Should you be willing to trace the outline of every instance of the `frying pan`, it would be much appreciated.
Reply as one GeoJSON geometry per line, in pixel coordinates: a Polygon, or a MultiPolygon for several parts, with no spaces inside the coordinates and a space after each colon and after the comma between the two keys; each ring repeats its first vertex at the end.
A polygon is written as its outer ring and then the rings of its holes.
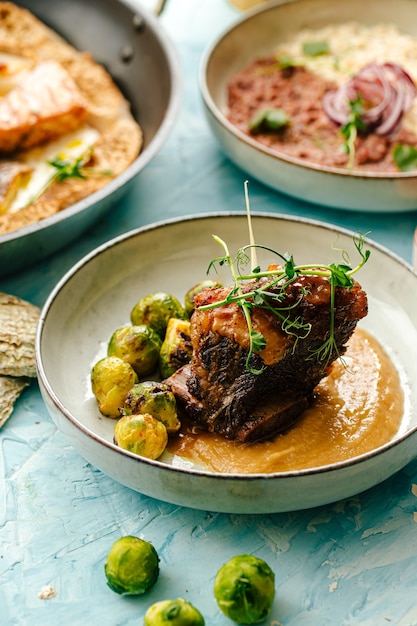
{"type": "MultiPolygon", "coordinates": [[[[132,113],[140,124],[144,135],[144,142],[140,155],[125,171],[101,189],[55,215],[15,231],[0,236],[0,277],[30,266],[35,262],[56,252],[77,238],[105,213],[128,189],[135,178],[160,150],[172,129],[179,111],[182,91],[182,76],[176,52],[155,15],[128,0],[22,0],[16,3],[29,10],[43,22],[57,32],[77,49],[89,51],[98,62],[104,65],[131,104],[132,113]]],[[[161,11],[164,3],[160,1],[155,11],[161,11]]]]}

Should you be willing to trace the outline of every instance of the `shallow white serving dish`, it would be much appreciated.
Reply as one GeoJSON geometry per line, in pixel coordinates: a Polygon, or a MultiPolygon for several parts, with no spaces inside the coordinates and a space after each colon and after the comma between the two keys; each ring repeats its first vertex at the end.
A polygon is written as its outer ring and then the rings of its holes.
{"type": "Polygon", "coordinates": [[[234,74],[258,57],[272,54],[279,42],[285,40],[289,34],[304,28],[317,29],[329,24],[353,21],[369,26],[381,23],[396,24],[400,30],[417,38],[417,3],[412,0],[369,0],[365,3],[361,0],[278,0],[265,3],[249,11],[215,40],[204,53],[200,68],[200,88],[209,125],[227,155],[243,170],[270,187],[306,201],[341,209],[376,212],[410,211],[417,209],[417,172],[379,173],[361,173],[311,164],[271,151],[240,131],[227,120],[227,85],[234,74]]]}
{"type": "MultiPolygon", "coordinates": [[[[89,380],[91,367],[103,350],[112,332],[119,326],[129,322],[129,313],[134,303],[141,297],[156,290],[168,291],[182,298],[188,289],[205,276],[209,261],[221,253],[219,245],[213,241],[212,234],[216,234],[228,242],[232,254],[248,241],[246,215],[221,213],[168,221],[130,232],[111,241],[89,254],[64,276],[49,296],[42,312],[36,340],[38,379],[42,395],[53,420],[66,437],[89,462],[119,482],[147,495],[176,504],[207,510],[235,513],[265,513],[308,508],[345,498],[374,486],[405,466],[417,454],[417,306],[417,276],[408,265],[375,243],[368,242],[371,258],[360,273],[360,281],[369,294],[369,316],[360,323],[372,332],[387,349],[401,373],[405,396],[405,412],[400,432],[394,441],[361,457],[330,466],[286,473],[243,475],[216,474],[194,468],[185,463],[173,467],[169,462],[153,461],[138,457],[115,446],[112,441],[114,421],[100,416],[90,389],[89,380]]],[[[336,239],[338,247],[353,250],[352,233],[314,221],[255,213],[253,221],[256,242],[280,251],[292,253],[297,263],[341,261],[338,255],[330,250],[336,239]]],[[[268,260],[259,255],[259,263],[264,266],[268,260]]],[[[219,278],[229,283],[229,275],[219,278]]]]}

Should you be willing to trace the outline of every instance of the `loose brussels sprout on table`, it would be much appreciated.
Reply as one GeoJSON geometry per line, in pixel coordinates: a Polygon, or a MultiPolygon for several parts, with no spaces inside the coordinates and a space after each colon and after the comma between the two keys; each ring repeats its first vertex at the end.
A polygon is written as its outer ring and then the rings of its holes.
{"type": "Polygon", "coordinates": [[[154,370],[158,364],[161,341],[157,333],[147,326],[143,325],[126,326],[118,329],[111,336],[108,346],[108,356],[116,356],[128,362],[134,369],[138,376],[145,376],[154,370]]]}
{"type": "Polygon", "coordinates": [[[144,620],[144,626],[205,626],[205,620],[199,611],[192,604],[181,598],[173,600],[166,600],[158,602],[151,606],[146,612],[144,620]]]}
{"type": "Polygon", "coordinates": [[[185,311],[190,318],[194,310],[194,297],[202,291],[207,288],[217,288],[222,287],[221,283],[210,279],[206,279],[199,282],[187,291],[184,301],[185,307],[185,311]]]}
{"type": "Polygon", "coordinates": [[[178,431],[181,425],[178,419],[176,399],[173,393],[165,383],[153,381],[143,381],[132,386],[125,398],[121,411],[123,415],[127,415],[148,413],[158,420],[163,423],[169,433],[174,433],[178,431]]]}
{"type": "Polygon", "coordinates": [[[94,365],[91,372],[91,380],[92,390],[96,398],[100,412],[107,417],[116,418],[120,416],[119,408],[123,405],[124,399],[127,393],[138,381],[138,377],[131,365],[122,359],[113,356],[103,358],[94,365]]]}
{"type": "Polygon", "coordinates": [[[164,338],[168,322],[171,317],[182,319],[186,318],[185,311],[179,300],[170,294],[163,292],[157,292],[148,295],[139,300],[133,308],[131,312],[131,320],[133,325],[140,325],[144,324],[156,332],[162,340],[164,338]]]}
{"type": "Polygon", "coordinates": [[[117,593],[125,595],[141,595],[150,589],[156,582],[159,575],[159,557],[155,549],[151,543],[136,537],[127,535],[116,540],[108,553],[104,568],[108,586],[117,593]]]}
{"type": "Polygon", "coordinates": [[[116,423],[114,429],[114,438],[116,445],[135,454],[151,459],[155,459],[159,458],[166,448],[168,441],[168,437],[167,430],[163,423],[154,418],[151,414],[126,415],[120,418],[116,423]]]}
{"type": "Polygon", "coordinates": [[[171,318],[168,323],[165,338],[160,349],[159,364],[160,373],[163,378],[167,378],[184,365],[190,361],[192,354],[192,348],[190,336],[190,321],[171,318]]]}
{"type": "Polygon", "coordinates": [[[275,576],[268,564],[263,560],[249,554],[242,554],[232,558],[219,569],[215,578],[214,587],[214,595],[220,610],[229,618],[239,624],[254,624],[264,621],[270,613],[275,595],[275,576]]]}

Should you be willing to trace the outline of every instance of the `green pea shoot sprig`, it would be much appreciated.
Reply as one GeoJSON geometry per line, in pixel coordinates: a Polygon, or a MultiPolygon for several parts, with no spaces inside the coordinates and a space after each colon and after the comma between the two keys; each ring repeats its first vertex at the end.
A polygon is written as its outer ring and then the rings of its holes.
{"type": "Polygon", "coordinates": [[[347,251],[333,248],[341,252],[344,263],[338,264],[332,263],[328,265],[312,264],[297,265],[291,255],[280,253],[266,246],[254,244],[246,182],[245,190],[250,239],[250,243],[240,248],[233,260],[226,242],[216,235],[213,235],[214,240],[222,246],[225,254],[210,261],[207,273],[217,266],[229,266],[233,281],[232,288],[226,297],[219,301],[198,307],[198,310],[207,310],[234,303],[240,306],[247,325],[249,337],[249,348],[245,367],[253,374],[261,374],[265,368],[255,369],[251,364],[251,358],[254,353],[262,351],[266,345],[265,337],[253,328],[251,313],[255,307],[269,310],[280,319],[282,331],[295,337],[294,350],[298,340],[306,338],[311,330],[311,324],[304,321],[300,315],[291,319],[290,312],[297,307],[307,292],[304,287],[300,291],[299,300],[290,306],[283,306],[287,287],[301,276],[319,276],[328,278],[330,286],[330,319],[329,336],[317,350],[312,351],[310,359],[315,357],[326,368],[335,352],[340,356],[335,338],[335,295],[337,287],[353,288],[355,282],[353,276],[367,261],[371,252],[364,248],[364,237],[360,235],[353,238],[354,245],[360,257],[358,264],[352,268],[347,251]],[[279,268],[263,271],[257,263],[256,254],[257,249],[265,250],[277,256],[280,260],[279,268]],[[248,281],[259,283],[247,291],[242,286],[248,281]],[[253,269],[248,273],[244,272],[250,262],[253,269]],[[268,280],[259,282],[262,277],[268,280]]]}
{"type": "Polygon", "coordinates": [[[366,131],[366,125],[363,120],[362,117],[364,113],[364,108],[363,101],[360,95],[358,94],[355,100],[349,101],[349,110],[350,108],[349,116],[345,124],[341,126],[340,131],[344,139],[342,146],[342,148],[349,156],[348,165],[348,169],[353,169],[355,154],[355,141],[359,131],[366,131]]]}
{"type": "Polygon", "coordinates": [[[68,179],[86,179],[90,175],[112,176],[111,170],[98,170],[87,165],[91,158],[94,149],[91,146],[86,153],[78,157],[73,160],[63,159],[58,156],[46,162],[55,169],[45,184],[30,200],[29,204],[33,203],[41,196],[56,182],[60,183],[68,179]]]}

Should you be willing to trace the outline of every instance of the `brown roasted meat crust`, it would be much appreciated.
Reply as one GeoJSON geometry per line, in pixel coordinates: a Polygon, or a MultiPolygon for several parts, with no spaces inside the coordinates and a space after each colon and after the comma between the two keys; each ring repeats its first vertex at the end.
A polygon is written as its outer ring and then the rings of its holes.
{"type": "MultiPolygon", "coordinates": [[[[210,432],[217,432],[230,439],[246,442],[267,439],[292,426],[312,400],[315,387],[328,372],[332,362],[345,352],[347,342],[359,320],[367,314],[367,296],[357,282],[351,289],[336,287],[334,335],[337,347],[324,362],[314,354],[330,336],[330,286],[326,278],[303,276],[286,288],[285,296],[279,307],[294,307],[284,312],[292,320],[299,319],[312,325],[307,337],[299,338],[282,330],[282,319],[269,311],[256,307],[252,311],[252,326],[266,337],[266,348],[251,357],[251,368],[264,370],[259,374],[251,373],[246,366],[249,344],[247,327],[240,307],[234,303],[203,311],[197,308],[223,299],[229,289],[209,289],[202,292],[195,299],[196,308],[191,321],[191,337],[193,345],[192,361],[169,378],[168,382],[191,420],[210,432]]],[[[249,291],[253,284],[246,287],[249,291]]]]}

